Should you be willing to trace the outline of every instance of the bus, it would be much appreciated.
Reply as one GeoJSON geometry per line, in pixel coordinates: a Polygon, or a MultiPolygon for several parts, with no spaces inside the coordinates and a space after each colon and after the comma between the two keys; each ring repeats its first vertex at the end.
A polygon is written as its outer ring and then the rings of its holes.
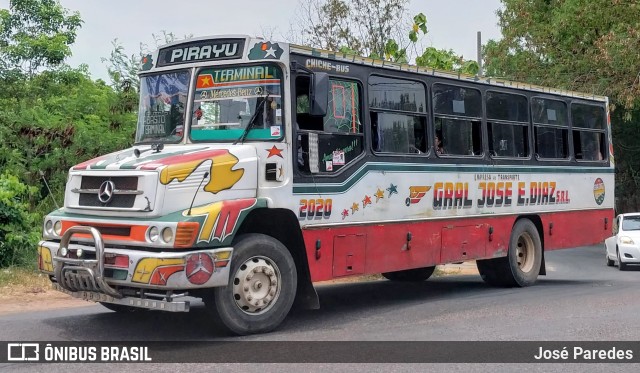
{"type": "Polygon", "coordinates": [[[280,325],[294,304],[312,309],[320,307],[314,283],[351,276],[380,273],[390,281],[425,281],[437,265],[475,260],[482,279],[492,286],[527,287],[546,272],[546,251],[601,243],[610,234],[614,213],[614,162],[607,97],[423,68],[238,35],[186,39],[162,47],[142,59],[137,128],[133,147],[80,163],[69,170],[64,206],[44,217],[42,241],[38,244],[38,266],[51,277],[54,288],[121,313],[136,310],[188,311],[194,298],[203,299],[212,322],[236,334],[269,332],[280,325]]]}

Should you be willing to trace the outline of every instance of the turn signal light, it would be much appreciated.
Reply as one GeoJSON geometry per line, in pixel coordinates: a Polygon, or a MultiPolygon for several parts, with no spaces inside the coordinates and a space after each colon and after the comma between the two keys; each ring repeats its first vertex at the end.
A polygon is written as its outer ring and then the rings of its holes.
{"type": "Polygon", "coordinates": [[[179,248],[185,248],[193,246],[196,236],[199,230],[199,222],[179,222],[177,226],[174,243],[174,247],[179,248]]]}

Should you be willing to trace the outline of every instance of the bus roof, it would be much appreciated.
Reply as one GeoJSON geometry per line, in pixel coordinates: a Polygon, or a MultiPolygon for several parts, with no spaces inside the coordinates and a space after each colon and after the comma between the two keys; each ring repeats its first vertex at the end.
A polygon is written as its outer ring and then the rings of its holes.
{"type": "Polygon", "coordinates": [[[515,82],[504,79],[488,77],[480,77],[451,71],[447,71],[407,64],[403,64],[382,60],[336,52],[304,46],[290,44],[290,52],[321,58],[325,58],[358,64],[379,67],[387,69],[411,72],[428,75],[478,83],[501,87],[505,87],[572,97],[608,102],[608,97],[591,94],[559,89],[534,85],[526,83],[515,82]]]}

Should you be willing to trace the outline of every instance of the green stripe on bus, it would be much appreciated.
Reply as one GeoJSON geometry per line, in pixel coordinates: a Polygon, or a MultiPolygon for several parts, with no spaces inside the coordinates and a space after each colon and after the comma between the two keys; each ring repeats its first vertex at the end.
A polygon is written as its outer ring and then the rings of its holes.
{"type": "Polygon", "coordinates": [[[294,194],[340,193],[346,192],[368,173],[377,171],[392,172],[420,172],[431,173],[442,172],[465,173],[551,173],[557,174],[564,173],[576,173],[580,174],[589,173],[612,174],[616,171],[611,167],[587,167],[581,168],[573,166],[562,167],[552,166],[502,166],[450,165],[415,164],[371,163],[367,163],[359,169],[350,177],[342,183],[316,183],[294,184],[293,189],[294,194]]]}

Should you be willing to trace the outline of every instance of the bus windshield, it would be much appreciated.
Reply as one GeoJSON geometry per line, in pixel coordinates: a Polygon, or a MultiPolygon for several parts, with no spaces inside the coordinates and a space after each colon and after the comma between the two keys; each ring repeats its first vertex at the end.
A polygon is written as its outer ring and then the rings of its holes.
{"type": "Polygon", "coordinates": [[[197,75],[191,131],[190,136],[193,141],[234,141],[241,137],[252,117],[256,117],[246,137],[247,140],[271,140],[281,138],[282,131],[281,71],[276,65],[266,65],[241,66],[214,68],[204,68],[198,71],[197,75]]]}
{"type": "Polygon", "coordinates": [[[183,71],[143,76],[140,82],[140,102],[136,135],[136,143],[163,142],[177,142],[182,139],[184,130],[185,113],[184,113],[187,101],[190,76],[190,71],[183,71]]]}

